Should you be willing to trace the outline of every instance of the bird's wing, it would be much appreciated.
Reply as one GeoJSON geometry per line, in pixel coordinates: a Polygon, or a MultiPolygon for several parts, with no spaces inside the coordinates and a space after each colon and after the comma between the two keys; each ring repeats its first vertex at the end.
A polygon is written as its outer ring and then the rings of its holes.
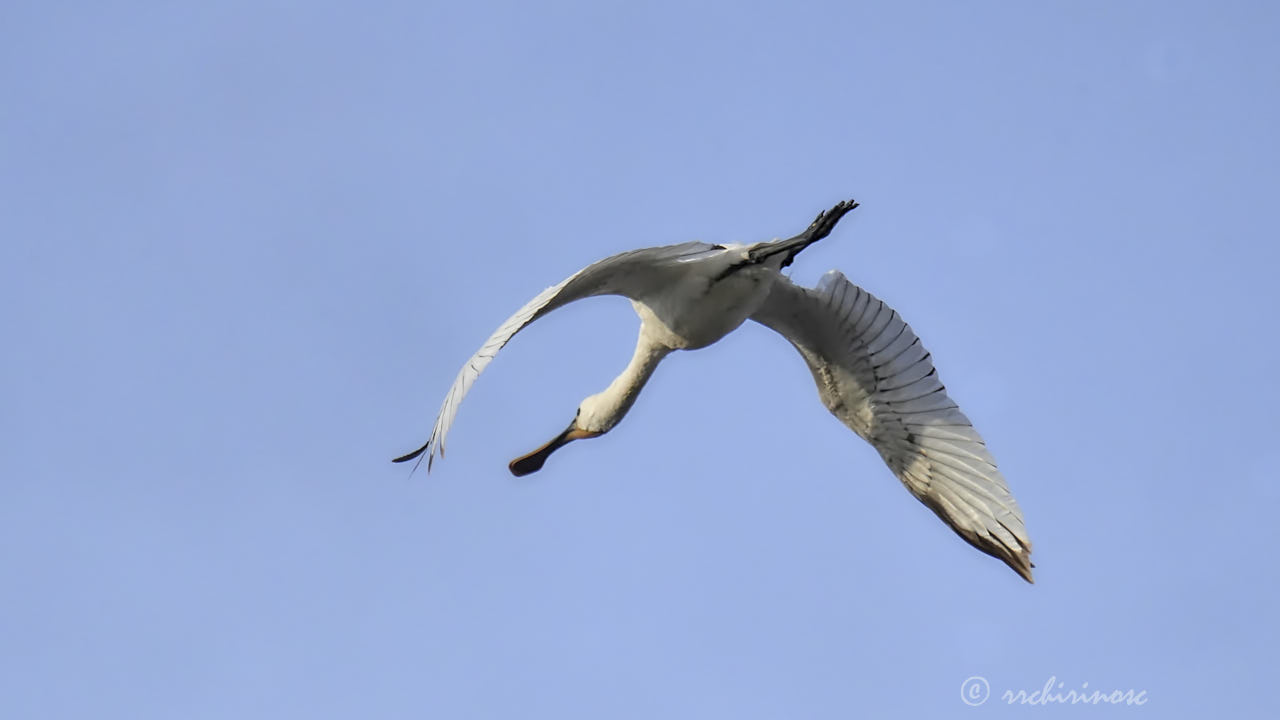
{"type": "Polygon", "coordinates": [[[873,445],[903,485],[965,540],[986,553],[998,558],[1032,583],[1031,545],[1018,507],[981,436],[946,393],[927,352],[897,312],[834,270],[823,277],[817,288],[803,288],[780,276],[762,307],[751,318],[784,335],[802,354],[813,375],[824,403],[839,420],[873,445]]]}
{"type": "Polygon", "coordinates": [[[422,447],[393,461],[398,463],[426,456],[429,471],[437,451],[443,457],[445,438],[454,420],[461,402],[479,375],[511,338],[525,326],[549,312],[573,301],[592,296],[611,294],[635,297],[662,286],[673,272],[678,272],[683,264],[698,261],[726,251],[723,247],[700,242],[690,242],[677,245],[648,248],[621,253],[597,262],[575,273],[560,283],[541,292],[506,320],[461,368],[447,394],[428,440],[422,447]]]}

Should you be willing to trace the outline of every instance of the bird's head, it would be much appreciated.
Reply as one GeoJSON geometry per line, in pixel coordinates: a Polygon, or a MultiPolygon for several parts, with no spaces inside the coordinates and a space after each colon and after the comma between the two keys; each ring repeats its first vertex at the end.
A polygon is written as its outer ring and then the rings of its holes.
{"type": "Polygon", "coordinates": [[[589,396],[580,403],[573,422],[575,427],[593,437],[609,432],[618,423],[629,408],[635,393],[627,394],[614,393],[611,389],[589,396]]]}

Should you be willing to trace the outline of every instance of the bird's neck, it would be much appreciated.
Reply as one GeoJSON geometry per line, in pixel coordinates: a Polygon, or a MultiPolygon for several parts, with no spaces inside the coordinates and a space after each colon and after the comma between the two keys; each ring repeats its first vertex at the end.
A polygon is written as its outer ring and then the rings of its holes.
{"type": "Polygon", "coordinates": [[[610,385],[602,394],[611,405],[609,414],[613,420],[610,427],[618,422],[629,410],[634,403],[640,392],[662,359],[671,352],[671,348],[651,342],[642,332],[631,361],[626,368],[610,385]]]}

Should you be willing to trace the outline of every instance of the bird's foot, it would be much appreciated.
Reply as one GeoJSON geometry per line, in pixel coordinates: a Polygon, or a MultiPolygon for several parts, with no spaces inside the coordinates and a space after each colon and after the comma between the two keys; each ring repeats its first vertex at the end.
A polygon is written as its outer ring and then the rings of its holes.
{"type": "Polygon", "coordinates": [[[828,210],[819,213],[817,217],[811,224],[804,234],[814,241],[826,237],[845,214],[859,206],[857,201],[851,199],[838,203],[828,210]]]}

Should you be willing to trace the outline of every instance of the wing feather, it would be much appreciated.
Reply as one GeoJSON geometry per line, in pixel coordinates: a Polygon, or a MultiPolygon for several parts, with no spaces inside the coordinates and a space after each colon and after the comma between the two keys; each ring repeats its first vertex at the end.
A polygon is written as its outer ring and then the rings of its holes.
{"type": "Polygon", "coordinates": [[[397,458],[393,462],[403,462],[417,458],[415,469],[425,456],[430,471],[435,455],[444,456],[446,436],[456,417],[460,404],[480,374],[514,335],[535,320],[553,310],[576,300],[597,295],[614,294],[635,298],[654,287],[660,287],[665,273],[680,272],[680,265],[703,259],[724,251],[723,247],[700,242],[688,243],[629,251],[604,259],[577,272],[558,284],[544,290],[518,310],[498,327],[459,371],[446,395],[428,440],[417,450],[397,458]]]}
{"type": "Polygon", "coordinates": [[[823,277],[817,288],[802,288],[781,277],[753,319],[783,334],[801,352],[815,379],[823,402],[839,420],[873,445],[901,482],[960,536],[980,550],[1000,559],[1027,580],[1032,581],[1031,546],[1020,510],[982,438],[948,394],[919,338],[893,309],[834,270],[823,277]]]}

